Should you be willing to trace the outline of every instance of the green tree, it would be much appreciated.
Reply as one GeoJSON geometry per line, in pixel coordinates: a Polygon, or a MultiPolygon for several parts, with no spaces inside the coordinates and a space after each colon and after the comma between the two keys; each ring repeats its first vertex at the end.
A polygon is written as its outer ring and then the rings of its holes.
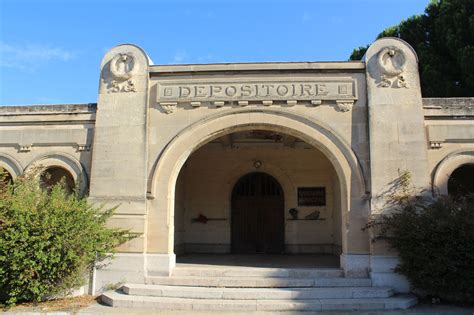
{"type": "Polygon", "coordinates": [[[16,178],[13,183],[0,180],[0,300],[8,305],[12,305],[20,301],[41,301],[59,296],[67,295],[72,289],[83,285],[88,274],[93,266],[111,256],[117,246],[134,237],[128,231],[120,229],[110,229],[106,227],[106,220],[113,215],[114,209],[103,210],[90,205],[86,199],[75,193],[70,193],[64,186],[64,182],[58,184],[48,191],[39,188],[38,176],[31,174],[16,178]]]}
{"type": "MultiPolygon", "coordinates": [[[[474,0],[438,0],[429,2],[424,14],[411,17],[394,26],[387,28],[380,33],[376,38],[389,37],[396,37],[405,40],[415,49],[419,57],[422,94],[426,97],[440,97],[473,96],[474,92],[474,0]]],[[[365,53],[369,46],[362,46],[352,51],[350,60],[360,60],[365,53]]]]}

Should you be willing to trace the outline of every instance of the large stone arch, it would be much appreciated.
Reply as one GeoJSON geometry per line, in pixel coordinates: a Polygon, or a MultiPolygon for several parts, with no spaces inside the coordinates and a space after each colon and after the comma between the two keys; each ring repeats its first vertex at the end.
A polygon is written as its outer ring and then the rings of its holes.
{"type": "Polygon", "coordinates": [[[463,165],[468,164],[474,164],[474,151],[461,150],[452,153],[447,156],[439,162],[433,173],[432,186],[433,191],[433,195],[448,195],[448,181],[451,175],[455,170],[463,165]]]}
{"type": "MultiPolygon", "coordinates": [[[[312,145],[323,153],[332,164],[339,178],[341,195],[342,229],[342,249],[344,254],[369,254],[369,239],[367,233],[361,230],[367,221],[369,212],[366,197],[366,185],[361,167],[351,147],[333,130],[325,124],[314,119],[277,110],[245,110],[228,112],[212,116],[197,122],[182,131],[171,140],[160,156],[151,174],[150,186],[151,198],[148,209],[147,254],[169,255],[170,268],[173,264],[174,230],[174,209],[175,187],[178,175],[185,162],[194,151],[210,141],[223,135],[239,131],[259,129],[282,132],[299,138],[312,145]]],[[[153,268],[150,259],[148,266],[149,270],[153,268]]]]}
{"type": "Polygon", "coordinates": [[[61,152],[53,152],[36,157],[33,161],[29,163],[25,170],[27,172],[31,171],[36,167],[42,167],[46,168],[51,167],[59,167],[63,168],[71,174],[74,180],[74,182],[79,184],[79,188],[81,193],[85,192],[88,186],[88,180],[86,172],[84,168],[80,162],[74,157],[68,154],[61,152]]]}

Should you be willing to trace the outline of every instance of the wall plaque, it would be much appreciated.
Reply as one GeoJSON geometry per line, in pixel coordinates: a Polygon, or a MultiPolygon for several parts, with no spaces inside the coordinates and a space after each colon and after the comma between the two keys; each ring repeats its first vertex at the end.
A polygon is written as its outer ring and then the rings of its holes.
{"type": "Polygon", "coordinates": [[[326,206],[326,194],[325,187],[298,187],[297,192],[298,202],[298,206],[326,206]]]}
{"type": "Polygon", "coordinates": [[[157,102],[179,102],[204,101],[233,101],[240,100],[257,101],[280,100],[357,100],[356,83],[354,79],[342,79],[324,79],[297,81],[255,81],[233,82],[224,82],[160,83],[157,86],[158,90],[157,97],[157,102]]]}

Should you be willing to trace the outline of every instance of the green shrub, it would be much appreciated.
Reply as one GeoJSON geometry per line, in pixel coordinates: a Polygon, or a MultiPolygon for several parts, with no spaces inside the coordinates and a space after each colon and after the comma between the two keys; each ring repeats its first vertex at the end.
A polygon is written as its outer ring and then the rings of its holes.
{"type": "Polygon", "coordinates": [[[1,184],[0,191],[0,290],[3,302],[10,306],[20,301],[41,301],[54,297],[67,295],[73,289],[83,285],[91,267],[111,256],[117,246],[132,238],[129,232],[124,230],[106,228],[106,221],[113,214],[114,209],[105,210],[88,204],[87,200],[75,193],[70,194],[61,184],[55,185],[51,191],[44,191],[39,188],[37,176],[28,175],[16,179],[14,183],[1,184]]]}
{"type": "Polygon", "coordinates": [[[424,201],[418,197],[402,198],[408,190],[401,188],[402,194],[395,194],[392,200],[398,205],[395,211],[387,215],[382,215],[373,222],[369,223],[369,227],[378,229],[376,240],[383,239],[399,253],[400,261],[396,271],[406,276],[414,288],[429,296],[436,297],[452,302],[474,303],[474,199],[472,195],[461,199],[454,199],[447,197],[441,197],[434,201],[424,201]]]}

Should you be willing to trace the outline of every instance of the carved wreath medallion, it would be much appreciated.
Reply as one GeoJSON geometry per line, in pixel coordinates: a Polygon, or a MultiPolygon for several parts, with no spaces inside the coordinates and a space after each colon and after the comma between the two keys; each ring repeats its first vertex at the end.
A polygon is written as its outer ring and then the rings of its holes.
{"type": "Polygon", "coordinates": [[[138,65],[135,58],[132,53],[118,53],[110,62],[110,73],[113,79],[109,81],[108,88],[109,86],[109,92],[136,92],[135,84],[132,78],[138,69],[138,65]]]}
{"type": "Polygon", "coordinates": [[[398,48],[394,47],[386,47],[381,50],[378,54],[377,61],[379,67],[382,74],[381,73],[380,81],[378,85],[380,87],[387,87],[408,88],[405,78],[402,74],[404,72],[406,63],[406,58],[404,52],[398,48]]]}
{"type": "Polygon", "coordinates": [[[135,57],[130,53],[119,53],[111,60],[110,65],[110,71],[114,78],[121,80],[129,79],[136,73],[138,66],[135,61],[135,57]]]}

